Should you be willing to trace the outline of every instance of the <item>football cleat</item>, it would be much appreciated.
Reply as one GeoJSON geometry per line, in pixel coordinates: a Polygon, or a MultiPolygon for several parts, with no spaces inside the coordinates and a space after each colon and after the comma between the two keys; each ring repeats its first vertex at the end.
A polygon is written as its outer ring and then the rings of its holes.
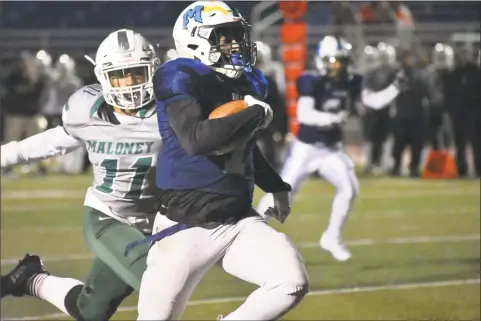
{"type": "Polygon", "coordinates": [[[333,237],[325,233],[324,233],[320,240],[320,247],[325,250],[331,253],[334,258],[339,261],[346,261],[350,259],[352,255],[343,243],[340,238],[333,237]]]}
{"type": "Polygon", "coordinates": [[[18,297],[28,294],[28,284],[32,277],[39,274],[50,274],[44,270],[42,261],[40,260],[39,256],[35,255],[26,254],[25,256],[11,272],[6,275],[10,281],[13,285],[11,295],[18,297]]]}

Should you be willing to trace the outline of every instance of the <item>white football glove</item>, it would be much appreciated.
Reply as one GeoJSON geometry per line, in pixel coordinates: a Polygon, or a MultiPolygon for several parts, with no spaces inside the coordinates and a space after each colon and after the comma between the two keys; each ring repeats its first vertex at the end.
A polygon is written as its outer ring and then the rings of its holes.
{"type": "Polygon", "coordinates": [[[18,163],[18,154],[17,141],[13,141],[8,143],[1,146],[0,156],[0,164],[2,169],[6,168],[11,165],[18,163]]]}
{"type": "Polygon", "coordinates": [[[289,192],[285,191],[286,192],[280,192],[268,194],[266,196],[268,199],[267,209],[261,215],[264,217],[270,217],[275,219],[281,223],[284,223],[290,213],[291,210],[289,196],[289,192]]]}
{"type": "Polygon", "coordinates": [[[341,111],[335,114],[330,113],[328,114],[328,118],[324,120],[325,121],[317,126],[317,127],[324,130],[328,129],[332,129],[336,126],[341,124],[345,122],[346,121],[348,116],[348,112],[344,111],[341,111]]]}
{"type": "Polygon", "coordinates": [[[345,122],[346,121],[348,116],[348,112],[346,111],[339,111],[335,116],[335,123],[337,124],[341,124],[345,122]]]}
{"type": "Polygon", "coordinates": [[[273,112],[269,104],[266,103],[254,98],[254,97],[250,95],[246,95],[243,100],[246,101],[249,107],[255,105],[260,105],[264,110],[264,119],[263,123],[259,126],[259,129],[263,129],[267,127],[273,119],[273,112]]]}

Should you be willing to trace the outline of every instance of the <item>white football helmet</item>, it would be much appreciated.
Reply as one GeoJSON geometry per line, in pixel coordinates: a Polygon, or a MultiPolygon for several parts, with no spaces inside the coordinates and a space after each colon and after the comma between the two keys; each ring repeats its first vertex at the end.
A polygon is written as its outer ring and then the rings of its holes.
{"type": "Polygon", "coordinates": [[[195,59],[210,67],[214,70],[231,78],[237,78],[245,71],[250,72],[255,64],[256,54],[256,45],[250,41],[250,26],[237,10],[222,1],[198,1],[189,5],[179,16],[174,26],[173,35],[177,52],[179,57],[195,59]]]}
{"type": "Polygon", "coordinates": [[[76,64],[74,60],[68,55],[66,54],[62,54],[56,62],[55,65],[55,69],[60,76],[69,75],[73,75],[75,72],[76,64]]]}
{"type": "Polygon", "coordinates": [[[39,50],[36,54],[36,58],[41,65],[42,67],[47,68],[51,67],[52,63],[52,58],[50,54],[44,50],[39,50]]]}
{"type": "Polygon", "coordinates": [[[272,60],[272,51],[270,46],[265,43],[260,41],[256,41],[255,44],[256,44],[257,54],[257,63],[261,63],[265,65],[269,64],[272,60]]]}
{"type": "Polygon", "coordinates": [[[377,48],[377,47],[369,45],[368,45],[364,47],[362,59],[363,59],[363,63],[366,69],[366,71],[370,71],[377,68],[379,65],[379,52],[377,48]]]}
{"type": "Polygon", "coordinates": [[[454,51],[452,47],[448,45],[440,43],[437,43],[434,47],[432,51],[431,57],[433,66],[438,69],[452,69],[454,66],[454,51]]]}
{"type": "Polygon", "coordinates": [[[51,77],[53,72],[52,65],[52,58],[50,54],[44,50],[40,50],[36,53],[35,60],[35,64],[37,69],[36,74],[37,72],[38,76],[42,75],[44,76],[51,77]]]}
{"type": "Polygon", "coordinates": [[[172,48],[168,50],[167,51],[164,56],[164,62],[172,60],[177,58],[178,56],[177,51],[173,48],[172,48]]]}
{"type": "Polygon", "coordinates": [[[379,60],[382,66],[383,65],[394,65],[396,62],[396,50],[395,50],[394,46],[384,42],[379,42],[377,46],[377,47],[379,54],[379,60]]]}
{"type": "Polygon", "coordinates": [[[347,69],[350,60],[352,45],[343,39],[333,36],[325,36],[319,43],[317,49],[315,59],[316,66],[322,74],[328,74],[330,71],[330,65],[331,65],[337,62],[340,62],[342,68],[347,69]]]}
{"type": "Polygon", "coordinates": [[[94,71],[96,76],[102,87],[103,95],[106,102],[110,105],[129,110],[138,109],[143,107],[150,103],[154,98],[152,78],[154,73],[160,62],[156,55],[155,49],[149,41],[140,34],[131,30],[121,29],[110,34],[100,45],[96,54],[94,71]],[[143,83],[130,86],[118,87],[113,86],[112,79],[124,76],[128,74],[143,76],[145,80],[143,83]]]}

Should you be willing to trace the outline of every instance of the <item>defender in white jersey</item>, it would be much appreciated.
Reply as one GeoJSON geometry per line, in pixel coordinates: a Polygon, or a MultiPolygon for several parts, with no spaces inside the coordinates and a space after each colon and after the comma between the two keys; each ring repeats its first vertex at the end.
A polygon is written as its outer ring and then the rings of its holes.
{"type": "Polygon", "coordinates": [[[152,86],[152,76],[159,63],[153,46],[141,35],[131,30],[122,29],[111,34],[102,42],[97,52],[94,71],[100,83],[83,87],[69,98],[64,107],[62,117],[63,125],[18,142],[11,142],[1,147],[1,167],[38,160],[71,152],[84,144],[94,169],[94,178],[92,186],[88,188],[85,200],[84,234],[86,242],[95,255],[92,268],[85,284],[77,280],[51,276],[44,271],[38,257],[29,255],[9,274],[13,276],[10,294],[17,296],[28,294],[49,301],[61,310],[79,320],[109,320],[124,298],[135,289],[139,289],[142,275],[146,267],[147,244],[138,246],[126,255],[125,250],[127,244],[144,239],[145,235],[150,233],[156,212],[154,202],[156,157],[161,145],[161,139],[158,129],[152,86]]]}

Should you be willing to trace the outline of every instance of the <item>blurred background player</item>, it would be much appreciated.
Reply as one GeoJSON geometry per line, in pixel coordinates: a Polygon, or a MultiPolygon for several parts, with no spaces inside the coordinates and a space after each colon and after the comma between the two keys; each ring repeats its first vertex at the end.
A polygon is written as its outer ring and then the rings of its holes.
{"type": "MultiPolygon", "coordinates": [[[[390,120],[393,107],[392,101],[387,101],[386,105],[373,108],[368,105],[364,105],[365,114],[363,116],[363,123],[366,140],[370,143],[369,154],[367,158],[367,163],[364,170],[367,174],[371,173],[377,175],[382,174],[385,170],[386,164],[383,164],[383,158],[385,143],[390,133],[390,120]]],[[[396,59],[396,52],[393,46],[385,42],[381,42],[374,46],[366,46],[364,50],[364,57],[367,67],[363,83],[363,91],[379,92],[389,86],[395,78],[397,72],[396,59]]]]}
{"type": "MultiPolygon", "coordinates": [[[[24,50],[17,61],[15,66],[6,78],[4,84],[4,96],[2,100],[2,110],[5,114],[4,129],[4,141],[8,142],[21,139],[32,136],[41,131],[37,121],[41,111],[41,98],[46,86],[47,80],[46,73],[51,60],[50,56],[43,51],[41,51],[35,56],[24,50]]],[[[2,170],[3,174],[14,178],[16,175],[13,171],[13,167],[9,167],[2,170]]],[[[45,167],[41,164],[37,164],[37,174],[44,175],[46,171],[45,167]]],[[[23,172],[30,171],[28,165],[23,172]]]]}
{"type": "Polygon", "coordinates": [[[263,72],[266,77],[268,84],[268,90],[266,100],[273,110],[274,116],[273,120],[266,129],[260,130],[258,134],[258,144],[267,160],[274,168],[279,169],[281,164],[281,153],[283,149],[286,135],[288,132],[288,125],[285,100],[283,94],[279,89],[277,78],[278,71],[275,68],[276,62],[273,61],[271,49],[268,45],[260,41],[256,41],[257,51],[256,67],[263,72]]]}
{"type": "Polygon", "coordinates": [[[428,115],[428,130],[427,141],[433,150],[445,149],[449,146],[446,118],[447,107],[445,94],[448,90],[448,78],[454,67],[454,52],[451,46],[442,43],[438,43],[432,48],[431,55],[431,63],[425,68],[427,87],[427,101],[429,105],[427,109],[428,115]]]}
{"type": "Polygon", "coordinates": [[[76,65],[74,60],[68,54],[62,54],[56,62],[50,73],[49,82],[46,89],[46,97],[42,112],[47,120],[47,129],[54,128],[62,124],[62,113],[63,107],[68,98],[82,86],[82,82],[75,72],[76,65]]]}
{"type": "MultiPolygon", "coordinates": [[[[343,244],[341,237],[341,229],[354,202],[359,192],[358,182],[354,170],[354,166],[348,155],[344,153],[342,146],[342,133],[341,126],[346,120],[353,107],[353,103],[359,98],[362,79],[359,75],[348,72],[348,68],[350,61],[351,45],[342,39],[331,36],[327,36],[320,41],[317,51],[316,62],[319,72],[306,73],[297,80],[297,89],[299,93],[297,117],[300,125],[299,132],[291,147],[290,153],[281,173],[282,178],[292,186],[291,199],[295,195],[301,184],[315,171],[336,188],[329,224],[320,240],[320,246],[331,253],[337,260],[344,261],[350,258],[351,254],[343,244]]],[[[260,201],[258,205],[258,212],[262,214],[272,198],[272,194],[267,194],[260,201]]]]}
{"type": "MultiPolygon", "coordinates": [[[[77,91],[82,85],[82,81],[76,74],[76,65],[74,60],[67,54],[62,54],[55,63],[54,67],[50,71],[47,84],[43,94],[42,113],[46,120],[46,129],[54,128],[62,124],[62,113],[65,103],[71,95],[77,91]]],[[[82,172],[86,151],[84,145],[75,151],[59,157],[55,159],[56,166],[58,171],[71,174],[78,174],[82,172]]]]}
{"type": "Polygon", "coordinates": [[[453,132],[455,148],[455,157],[458,173],[460,177],[468,177],[468,166],[466,154],[467,143],[470,143],[474,156],[474,170],[477,177],[481,175],[481,92],[481,79],[480,70],[474,60],[474,51],[464,48],[457,48],[455,58],[455,65],[453,70],[449,76],[446,95],[446,103],[453,127],[453,132]]]}
{"type": "Polygon", "coordinates": [[[427,113],[428,85],[425,77],[419,65],[418,57],[411,51],[405,51],[401,53],[400,71],[397,73],[398,80],[401,80],[400,92],[395,101],[396,107],[392,122],[392,127],[394,139],[392,154],[394,163],[390,173],[394,176],[400,176],[401,172],[402,158],[405,148],[409,146],[411,158],[409,165],[409,175],[412,177],[419,177],[420,173],[421,159],[423,149],[427,133],[427,113]]]}

